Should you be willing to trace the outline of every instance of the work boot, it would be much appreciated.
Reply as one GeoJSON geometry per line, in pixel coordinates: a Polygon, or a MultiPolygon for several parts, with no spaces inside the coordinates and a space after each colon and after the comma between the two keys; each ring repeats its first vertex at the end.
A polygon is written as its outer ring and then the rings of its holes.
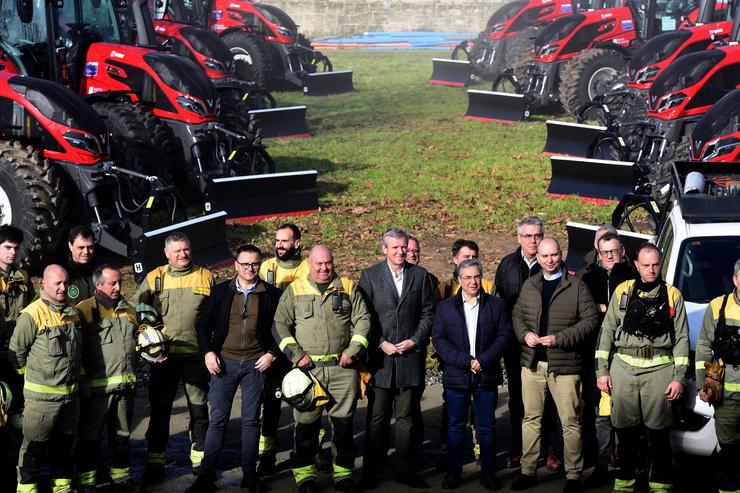
{"type": "Polygon", "coordinates": [[[359,491],[356,486],[352,478],[346,478],[341,480],[334,485],[335,490],[339,491],[343,493],[358,493],[359,491]]]}
{"type": "Polygon", "coordinates": [[[261,477],[267,477],[275,475],[276,471],[276,454],[273,452],[264,452],[261,456],[259,462],[257,470],[257,474],[261,477]]]}
{"type": "Polygon", "coordinates": [[[146,465],[145,473],[143,477],[143,484],[149,486],[158,484],[164,481],[165,477],[165,473],[164,466],[163,466],[150,463],[146,465]]]}
{"type": "Polygon", "coordinates": [[[501,489],[501,485],[498,479],[495,474],[491,473],[481,473],[480,484],[487,490],[497,490],[501,489]]]}
{"type": "Polygon", "coordinates": [[[202,474],[197,476],[195,480],[191,486],[185,490],[185,493],[212,493],[216,490],[215,479],[215,475],[211,474],[202,474]]]}
{"type": "Polygon", "coordinates": [[[307,480],[302,483],[299,487],[299,493],[319,493],[319,491],[317,487],[316,482],[311,480],[307,480]]]}
{"type": "Polygon", "coordinates": [[[133,493],[137,491],[137,485],[134,479],[130,476],[119,482],[114,482],[113,487],[113,491],[116,493],[133,493]]]}
{"type": "Polygon", "coordinates": [[[611,478],[610,477],[607,465],[597,465],[593,470],[591,474],[584,482],[583,486],[587,489],[593,488],[597,488],[604,485],[609,483],[611,478]]]}
{"type": "Polygon", "coordinates": [[[456,489],[462,484],[462,480],[460,474],[452,473],[447,473],[444,478],[441,485],[441,489],[456,489]]]}
{"type": "Polygon", "coordinates": [[[563,490],[563,493],[582,493],[583,489],[581,484],[579,480],[568,479],[563,490]]]}
{"type": "Polygon", "coordinates": [[[244,473],[240,486],[241,488],[246,489],[253,493],[265,492],[270,490],[259,480],[258,473],[254,472],[244,473]]]}
{"type": "Polygon", "coordinates": [[[510,488],[514,491],[519,491],[528,489],[537,485],[537,480],[536,476],[524,474],[522,473],[512,484],[510,488]]]}

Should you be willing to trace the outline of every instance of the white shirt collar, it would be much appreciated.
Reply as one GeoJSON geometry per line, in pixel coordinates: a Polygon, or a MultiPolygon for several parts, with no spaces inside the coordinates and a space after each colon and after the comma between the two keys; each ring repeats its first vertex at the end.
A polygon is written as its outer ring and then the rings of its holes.
{"type": "Polygon", "coordinates": [[[526,255],[523,250],[522,248],[521,250],[521,255],[523,259],[530,269],[536,262],[537,264],[537,259],[536,255],[530,260],[526,255]]]}
{"type": "Polygon", "coordinates": [[[550,281],[555,280],[561,278],[563,274],[563,271],[562,266],[557,273],[550,275],[548,275],[543,269],[543,275],[544,279],[550,281]]]}

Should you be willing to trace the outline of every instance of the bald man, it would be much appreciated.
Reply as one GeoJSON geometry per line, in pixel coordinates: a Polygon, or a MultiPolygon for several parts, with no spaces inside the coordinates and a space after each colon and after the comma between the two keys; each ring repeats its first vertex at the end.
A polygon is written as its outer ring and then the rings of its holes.
{"type": "Polygon", "coordinates": [[[296,280],[286,288],[278,305],[273,328],[273,334],[280,348],[293,364],[311,373],[323,386],[332,398],[329,402],[304,411],[294,410],[295,428],[295,441],[291,467],[300,493],[317,493],[317,472],[314,459],[319,446],[319,433],[322,411],[326,410],[332,425],[332,448],[334,452],[333,477],[335,489],[347,493],[357,491],[352,475],[355,457],[352,423],[358,396],[357,363],[366,360],[370,327],[370,315],[362,296],[351,280],[338,277],[335,272],[332,252],[326,246],[318,245],[312,248],[309,255],[309,275],[296,280]]]}
{"type": "Polygon", "coordinates": [[[521,354],[523,397],[525,415],[522,426],[523,455],[521,459],[521,474],[511,486],[512,491],[525,490],[537,484],[536,469],[540,449],[541,423],[547,389],[553,397],[562,426],[566,475],[567,479],[563,493],[582,492],[580,480],[583,468],[581,429],[578,416],[580,397],[581,376],[584,355],[580,347],[597,329],[598,313],[587,286],[579,279],[568,275],[563,263],[560,245],[554,239],[544,239],[538,244],[537,259],[542,271],[525,281],[513,312],[513,325],[515,333],[522,346],[521,354]]]}
{"type": "Polygon", "coordinates": [[[50,265],[44,270],[40,297],[21,311],[10,344],[9,358],[18,372],[25,375],[24,394],[26,402],[23,418],[23,440],[18,461],[18,491],[37,491],[42,459],[48,453],[52,492],[70,491],[73,472],[73,457],[69,450],[74,438],[79,411],[77,393],[82,354],[80,323],[77,312],[67,301],[68,274],[60,265],[50,265]]]}

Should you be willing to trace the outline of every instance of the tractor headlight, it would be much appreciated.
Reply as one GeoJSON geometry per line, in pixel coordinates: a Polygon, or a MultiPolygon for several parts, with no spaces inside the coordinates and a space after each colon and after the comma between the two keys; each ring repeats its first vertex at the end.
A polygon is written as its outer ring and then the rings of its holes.
{"type": "Polygon", "coordinates": [[[228,73],[227,67],[221,62],[214,59],[208,58],[204,60],[204,65],[210,69],[216,71],[220,73],[228,73]]]}
{"type": "Polygon", "coordinates": [[[203,104],[195,99],[185,96],[180,96],[176,98],[177,103],[184,109],[187,111],[190,111],[199,115],[200,116],[206,116],[207,112],[203,104]]]}
{"type": "Polygon", "coordinates": [[[278,26],[276,29],[277,33],[283,36],[293,38],[293,36],[292,32],[288,29],[287,28],[278,26]]]}
{"type": "Polygon", "coordinates": [[[560,49],[560,48],[559,44],[555,43],[551,44],[549,44],[544,46],[540,49],[539,56],[542,57],[549,55],[555,52],[560,49]]]}
{"type": "Polygon", "coordinates": [[[661,112],[665,111],[684,102],[687,98],[686,94],[680,92],[673,94],[664,96],[659,100],[656,111],[661,112]]]}
{"type": "Polygon", "coordinates": [[[707,143],[701,159],[704,161],[708,161],[731,152],[740,144],[740,139],[733,137],[729,137],[724,139],[716,139],[707,143]]]}
{"type": "Polygon", "coordinates": [[[101,155],[103,151],[103,148],[99,140],[94,136],[80,132],[71,131],[67,131],[63,136],[65,140],[75,148],[81,149],[96,155],[101,155]]]}
{"type": "Polygon", "coordinates": [[[659,67],[654,65],[655,66],[649,66],[642,69],[638,71],[635,80],[639,83],[643,83],[651,80],[657,75],[659,71],[659,67]]]}
{"type": "Polygon", "coordinates": [[[499,23],[490,27],[489,32],[490,34],[494,34],[499,32],[506,28],[506,24],[504,23],[499,23]]]}

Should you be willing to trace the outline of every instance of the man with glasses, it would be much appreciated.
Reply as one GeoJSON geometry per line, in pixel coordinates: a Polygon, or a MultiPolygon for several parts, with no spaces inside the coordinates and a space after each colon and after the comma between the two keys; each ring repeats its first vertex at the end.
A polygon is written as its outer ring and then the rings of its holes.
{"type": "MultiPolygon", "coordinates": [[[[595,333],[584,346],[584,370],[582,376],[584,405],[582,415],[584,449],[587,454],[597,451],[598,455],[594,470],[584,484],[588,488],[597,487],[609,482],[608,467],[611,460],[613,445],[613,430],[611,425],[609,395],[601,393],[596,385],[594,361],[598,333],[595,333]],[[603,406],[599,405],[603,398],[603,406]]],[[[625,249],[619,236],[605,229],[596,231],[596,258],[595,262],[583,268],[579,274],[582,280],[588,287],[599,313],[599,326],[603,320],[610,300],[617,286],[625,281],[636,277],[636,271],[625,259],[625,249]]]]}
{"type": "MultiPolygon", "coordinates": [[[[511,316],[524,281],[540,272],[541,269],[537,261],[537,248],[544,235],[544,223],[539,217],[529,216],[521,221],[517,227],[517,235],[519,246],[516,250],[503,258],[496,272],[494,282],[496,294],[504,300],[508,315],[511,316]]],[[[511,444],[508,458],[506,463],[506,467],[519,467],[522,453],[522,421],[524,417],[524,410],[522,398],[522,391],[520,357],[521,347],[516,338],[512,336],[507,349],[504,354],[504,359],[509,393],[508,406],[511,429],[511,444]]]]}
{"type": "Polygon", "coordinates": [[[218,284],[203,309],[198,321],[198,343],[211,379],[209,395],[210,409],[210,420],[205,443],[205,455],[201,465],[200,474],[190,489],[192,493],[214,491],[216,462],[225,438],[225,431],[229,421],[233,400],[238,388],[241,388],[242,452],[242,487],[257,492],[261,487],[256,471],[259,435],[261,394],[264,386],[264,374],[271,366],[279,350],[272,336],[271,329],[274,316],[281,293],[279,289],[261,280],[258,275],[262,259],[260,250],[254,245],[247,244],[237,247],[234,265],[234,277],[218,284]]]}

